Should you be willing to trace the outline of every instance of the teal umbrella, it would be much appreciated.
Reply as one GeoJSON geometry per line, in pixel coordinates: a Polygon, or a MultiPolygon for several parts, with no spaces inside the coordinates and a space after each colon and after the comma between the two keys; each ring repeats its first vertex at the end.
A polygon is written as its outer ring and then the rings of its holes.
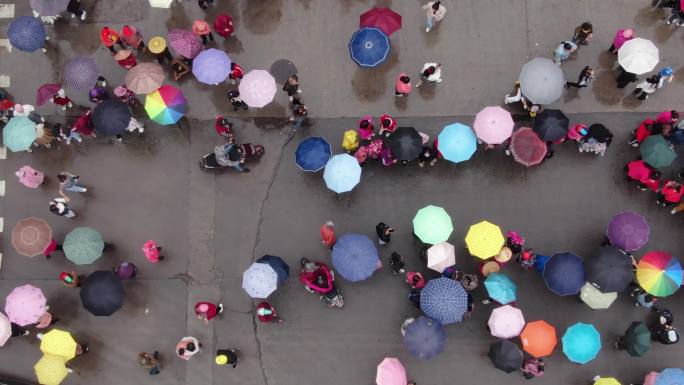
{"type": "Polygon", "coordinates": [[[600,334],[593,325],[584,323],[576,323],[568,328],[562,338],[563,352],[570,361],[581,364],[584,364],[596,358],[601,348],[601,343],[600,334]]]}
{"type": "Polygon", "coordinates": [[[644,322],[632,322],[624,335],[623,339],[626,345],[626,349],[631,356],[636,357],[641,357],[650,349],[651,339],[651,333],[647,326],[644,322]]]}
{"type": "Polygon", "coordinates": [[[78,265],[90,264],[97,260],[102,254],[104,247],[104,242],[100,233],[93,229],[88,227],[77,227],[67,235],[63,245],[63,249],[67,259],[78,265]]]}
{"type": "Polygon", "coordinates": [[[671,149],[668,141],[661,135],[652,135],[648,137],[641,143],[640,148],[641,157],[646,163],[655,168],[669,167],[677,156],[677,154],[671,149]]]}
{"type": "Polygon", "coordinates": [[[25,151],[29,149],[37,137],[36,130],[36,124],[26,117],[13,117],[6,125],[3,130],[3,144],[9,149],[14,152],[25,151]]]}
{"type": "Polygon", "coordinates": [[[494,272],[489,275],[485,281],[484,284],[491,299],[504,305],[515,301],[517,294],[517,287],[509,277],[504,274],[494,272]]]}

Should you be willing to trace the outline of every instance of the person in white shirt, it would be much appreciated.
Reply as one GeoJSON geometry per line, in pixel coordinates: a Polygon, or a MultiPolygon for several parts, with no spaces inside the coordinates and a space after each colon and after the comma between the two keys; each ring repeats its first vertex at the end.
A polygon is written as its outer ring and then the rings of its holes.
{"type": "Polygon", "coordinates": [[[419,79],[416,83],[415,87],[417,88],[421,86],[424,82],[431,83],[439,83],[442,81],[441,76],[441,63],[428,63],[430,62],[424,64],[421,70],[419,75],[419,79]]]}
{"type": "Polygon", "coordinates": [[[426,32],[430,32],[433,27],[434,23],[441,21],[444,17],[446,13],[446,8],[441,3],[441,1],[430,1],[422,7],[427,13],[426,32]]]}

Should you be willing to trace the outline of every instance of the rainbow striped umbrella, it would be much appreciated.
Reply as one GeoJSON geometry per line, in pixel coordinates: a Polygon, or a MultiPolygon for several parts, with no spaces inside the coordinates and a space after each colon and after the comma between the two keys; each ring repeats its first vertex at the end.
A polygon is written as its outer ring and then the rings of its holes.
{"type": "Polygon", "coordinates": [[[679,262],[676,258],[665,252],[661,251],[651,251],[644,255],[638,263],[636,275],[637,280],[642,288],[647,292],[658,297],[663,297],[671,295],[681,286],[683,277],[682,268],[679,262]]]}
{"type": "Polygon", "coordinates": [[[169,85],[163,85],[157,90],[147,95],[145,102],[145,109],[151,119],[163,125],[175,124],[185,114],[187,107],[187,102],[182,92],[178,89],[169,85]]]}

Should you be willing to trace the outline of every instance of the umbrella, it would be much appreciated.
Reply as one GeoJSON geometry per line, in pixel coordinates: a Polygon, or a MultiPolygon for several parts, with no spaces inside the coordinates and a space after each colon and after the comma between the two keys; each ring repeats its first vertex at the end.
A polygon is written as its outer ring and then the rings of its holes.
{"type": "Polygon", "coordinates": [[[667,368],[660,373],[656,378],[655,385],[681,385],[684,381],[684,370],[677,368],[667,368]]]}
{"type": "Polygon", "coordinates": [[[172,29],[168,35],[169,45],[176,50],[179,55],[185,58],[192,59],[196,57],[204,48],[204,47],[200,38],[190,31],[181,29],[172,29]]]}
{"type": "Polygon", "coordinates": [[[509,112],[501,107],[497,106],[489,106],[481,110],[476,116],[473,126],[477,138],[488,144],[500,144],[510,138],[512,134],[514,126],[513,118],[509,112]]]}
{"type": "Polygon", "coordinates": [[[617,298],[617,292],[607,292],[605,293],[596,288],[595,286],[588,282],[582,286],[580,293],[580,299],[584,302],[591,308],[595,310],[604,309],[608,309],[617,298]]]}
{"type": "Polygon", "coordinates": [[[592,385],[621,385],[621,383],[616,379],[612,377],[603,377],[594,381],[592,385]]]}
{"type": "Polygon", "coordinates": [[[505,305],[515,301],[517,297],[517,288],[514,282],[509,277],[502,273],[492,272],[487,277],[484,283],[489,297],[500,304],[505,305]]]}
{"type": "Polygon", "coordinates": [[[5,345],[6,342],[11,338],[12,334],[12,329],[10,321],[4,313],[0,313],[0,347],[5,345]]]}
{"type": "Polygon", "coordinates": [[[26,117],[12,117],[3,129],[3,144],[11,151],[16,152],[28,150],[36,139],[37,135],[36,130],[36,124],[26,117]]]}
{"type": "Polygon", "coordinates": [[[301,142],[298,146],[295,152],[296,163],[302,171],[317,172],[324,168],[331,157],[332,150],[330,144],[321,137],[309,137],[301,142]]]}
{"type": "Polygon", "coordinates": [[[42,22],[40,19],[28,16],[19,16],[12,21],[7,32],[7,35],[12,46],[22,51],[31,52],[44,48],[47,35],[46,31],[42,22]]]}
{"type": "Polygon", "coordinates": [[[650,229],[644,217],[634,212],[623,212],[613,216],[608,224],[606,234],[611,244],[623,250],[629,251],[638,250],[648,242],[650,229]]]}
{"type": "Polygon", "coordinates": [[[577,294],[586,281],[585,276],[584,263],[580,257],[570,252],[554,254],[545,265],[543,276],[548,288],[557,294],[563,296],[577,294]]]}
{"type": "Polygon", "coordinates": [[[586,138],[591,138],[595,139],[598,143],[607,143],[613,139],[613,135],[604,125],[599,123],[600,124],[593,124],[589,126],[588,131],[586,138]]]}
{"type": "Polygon", "coordinates": [[[461,284],[449,278],[442,277],[430,280],[421,291],[420,296],[420,307],[425,315],[439,322],[444,325],[461,321],[463,316],[467,310],[467,295],[461,284]]]}
{"type": "Polygon", "coordinates": [[[65,364],[64,358],[49,354],[45,354],[41,358],[34,366],[34,370],[37,377],[38,382],[43,385],[59,385],[66,377],[69,373],[65,364]]]}
{"type": "Polygon", "coordinates": [[[250,297],[261,299],[266,298],[277,289],[279,279],[277,271],[268,264],[254,262],[248,269],[244,271],[243,276],[242,287],[250,297]]]}
{"type": "Polygon", "coordinates": [[[231,60],[225,52],[212,48],[210,48],[199,53],[193,61],[192,68],[192,72],[199,81],[206,84],[216,85],[224,81],[229,75],[231,67],[231,60]]]}
{"type": "Polygon", "coordinates": [[[413,232],[423,243],[432,244],[436,244],[447,241],[453,230],[452,220],[446,211],[440,207],[429,205],[419,210],[413,219],[413,232]]]}
{"type": "Polygon", "coordinates": [[[650,349],[651,343],[651,332],[648,327],[644,322],[632,322],[626,331],[622,341],[626,344],[626,349],[629,354],[634,357],[641,357],[650,349]]]}
{"type": "Polygon", "coordinates": [[[444,158],[452,162],[457,163],[465,161],[470,159],[476,150],[477,146],[477,140],[475,135],[471,128],[460,123],[454,123],[443,128],[438,137],[438,149],[444,158]]]}
{"type": "Polygon", "coordinates": [[[562,111],[553,109],[545,109],[535,118],[533,128],[535,131],[543,141],[550,142],[558,141],[566,136],[568,132],[569,121],[562,111]]]}
{"type": "Polygon", "coordinates": [[[61,88],[61,84],[55,83],[47,83],[40,86],[37,90],[36,105],[39,106],[46,104],[54,95],[56,95],[61,88]]]}
{"type": "Polygon", "coordinates": [[[446,335],[442,326],[440,323],[424,316],[419,316],[411,323],[406,328],[403,341],[409,352],[413,357],[421,359],[429,359],[438,355],[443,351],[446,340],[446,335]]]}
{"type": "Polygon", "coordinates": [[[593,325],[584,323],[576,323],[568,328],[562,338],[563,348],[563,352],[570,361],[580,364],[584,364],[596,358],[601,348],[601,343],[600,334],[593,325]]]}
{"type": "Polygon", "coordinates": [[[359,27],[375,27],[379,29],[388,36],[390,36],[402,27],[402,16],[389,8],[383,7],[375,7],[360,16],[360,22],[359,27]]]}
{"type": "Polygon", "coordinates": [[[677,154],[671,149],[668,141],[661,135],[651,135],[644,140],[639,146],[641,157],[646,163],[655,168],[660,168],[669,167],[677,156],[677,154]]]}
{"type": "Polygon", "coordinates": [[[16,224],[12,232],[12,236],[11,241],[13,246],[18,253],[25,256],[32,257],[42,254],[52,241],[52,231],[48,223],[43,219],[35,217],[30,217],[21,220],[16,224]]]}
{"type": "Polygon", "coordinates": [[[682,268],[679,262],[676,258],[665,252],[661,251],[651,251],[644,255],[639,261],[637,266],[636,277],[639,284],[646,292],[658,297],[664,297],[672,294],[682,285],[682,268]]]}
{"type": "Polygon", "coordinates": [[[269,265],[276,273],[278,277],[278,284],[282,284],[288,279],[289,275],[289,266],[281,257],[269,255],[265,255],[255,261],[256,263],[260,263],[269,265]]]}
{"type": "Polygon", "coordinates": [[[523,349],[528,353],[535,357],[542,357],[551,355],[557,343],[556,329],[545,321],[539,320],[527,324],[520,335],[523,349]]]}
{"type": "Polygon", "coordinates": [[[519,163],[528,167],[539,164],[545,159],[547,152],[547,146],[532,129],[528,127],[522,127],[513,134],[509,148],[514,159],[519,163]]]}
{"type": "Polygon", "coordinates": [[[65,64],[64,73],[64,84],[69,87],[83,91],[88,91],[95,86],[99,76],[101,75],[101,71],[93,58],[80,56],[81,57],[74,57],[65,64]]]}
{"type": "Polygon", "coordinates": [[[150,118],[160,124],[164,125],[173,124],[183,117],[187,110],[187,102],[181,90],[170,85],[163,85],[157,90],[147,95],[145,101],[145,110],[150,118]]]}
{"type": "Polygon", "coordinates": [[[92,115],[92,119],[95,130],[98,134],[106,136],[120,135],[128,126],[132,116],[128,105],[117,100],[110,99],[102,101],[94,110],[92,115]]]}
{"type": "Polygon", "coordinates": [[[64,331],[57,329],[53,329],[43,335],[40,345],[40,349],[43,353],[61,357],[65,360],[70,360],[76,356],[77,343],[69,332],[64,331]]]}
{"type": "Polygon", "coordinates": [[[634,280],[634,276],[631,259],[627,253],[613,246],[607,246],[596,249],[592,255],[585,263],[586,279],[590,283],[603,292],[621,292],[625,290],[630,283],[634,280]]]}
{"type": "Polygon", "coordinates": [[[523,354],[516,344],[507,340],[501,340],[490,345],[488,356],[496,368],[500,369],[507,373],[510,373],[514,371],[520,370],[523,360],[523,354]]]}
{"type": "Polygon", "coordinates": [[[83,306],[95,316],[108,316],[120,309],[124,302],[125,294],[122,282],[112,271],[95,271],[86,278],[82,285],[80,292],[80,296],[83,306]]]}
{"type": "Polygon", "coordinates": [[[434,245],[427,250],[427,267],[441,274],[448,267],[455,265],[455,249],[453,245],[447,242],[441,242],[434,245]]]}
{"type": "Polygon", "coordinates": [[[423,146],[422,142],[422,138],[414,127],[398,127],[389,137],[388,142],[393,156],[400,161],[410,161],[416,159],[422,150],[423,146]]]}
{"type": "Polygon", "coordinates": [[[30,0],[30,4],[32,9],[41,16],[57,16],[61,13],[67,10],[67,7],[70,1],[68,0],[30,0]]]}
{"type": "Polygon", "coordinates": [[[261,108],[272,102],[275,96],[277,89],[275,79],[267,70],[253,70],[244,75],[239,84],[239,91],[241,99],[250,107],[261,108]]]}
{"type": "Polygon", "coordinates": [[[175,1],[173,0],[149,0],[150,5],[151,7],[162,8],[170,8],[171,4],[175,1]]]}
{"type": "Polygon", "coordinates": [[[499,226],[486,221],[471,225],[465,238],[466,247],[470,253],[470,254],[482,259],[486,259],[498,254],[505,243],[505,240],[499,226]]]}
{"type": "Polygon", "coordinates": [[[378,28],[372,27],[365,27],[356,31],[353,35],[349,43],[349,49],[351,57],[359,66],[369,68],[376,67],[385,61],[390,51],[390,45],[388,36],[378,28]]]}
{"type": "Polygon", "coordinates": [[[374,273],[377,268],[379,259],[378,252],[373,241],[366,236],[357,234],[345,234],[337,240],[332,249],[332,262],[335,268],[342,277],[353,282],[364,280],[368,278],[374,273]]]}
{"type": "Polygon", "coordinates": [[[518,336],[522,331],[525,325],[523,315],[521,310],[510,305],[506,305],[494,309],[491,314],[487,324],[493,336],[506,339],[518,336]]]}
{"type": "Polygon", "coordinates": [[[407,378],[405,368],[397,358],[386,357],[377,367],[376,382],[377,385],[406,385],[408,381],[407,378]]]}
{"type": "Polygon", "coordinates": [[[353,156],[346,154],[339,154],[330,158],[326,165],[324,172],[324,181],[329,189],[337,193],[341,193],[350,191],[360,182],[361,174],[361,168],[357,160],[353,156]]]}
{"type": "Polygon", "coordinates": [[[140,63],[128,71],[125,77],[125,86],[136,94],[149,94],[161,87],[165,77],[164,69],[158,63],[140,63]]]}
{"type": "Polygon", "coordinates": [[[46,299],[41,289],[28,284],[15,287],[6,299],[5,306],[5,313],[11,322],[18,324],[19,326],[23,326],[36,323],[40,317],[46,312],[46,299]]]}
{"type": "Polygon", "coordinates": [[[625,71],[638,75],[644,74],[653,70],[659,62],[659,49],[649,40],[637,37],[624,43],[618,50],[618,62],[625,71]]]}
{"type": "Polygon", "coordinates": [[[552,103],[561,96],[564,88],[565,80],[561,68],[550,59],[536,58],[524,65],[520,74],[519,78],[522,94],[533,103],[544,105],[552,103]]]}
{"type": "Polygon", "coordinates": [[[101,257],[104,249],[104,242],[101,234],[97,231],[89,227],[77,227],[67,235],[63,244],[63,248],[67,259],[78,265],[91,264],[101,257]]]}

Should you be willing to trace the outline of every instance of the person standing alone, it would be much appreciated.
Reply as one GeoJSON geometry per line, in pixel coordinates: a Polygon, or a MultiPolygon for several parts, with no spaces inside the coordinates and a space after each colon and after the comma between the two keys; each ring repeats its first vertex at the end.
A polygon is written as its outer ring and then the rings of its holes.
{"type": "Polygon", "coordinates": [[[585,66],[581,71],[578,77],[578,82],[571,82],[565,81],[565,87],[567,88],[571,87],[580,88],[587,87],[590,81],[594,79],[593,73],[593,69],[589,66],[585,66]]]}
{"type": "Polygon", "coordinates": [[[424,5],[422,8],[427,11],[427,15],[426,27],[425,31],[430,32],[433,27],[435,22],[440,22],[444,17],[446,13],[446,8],[441,3],[441,1],[431,1],[424,5]]]}

